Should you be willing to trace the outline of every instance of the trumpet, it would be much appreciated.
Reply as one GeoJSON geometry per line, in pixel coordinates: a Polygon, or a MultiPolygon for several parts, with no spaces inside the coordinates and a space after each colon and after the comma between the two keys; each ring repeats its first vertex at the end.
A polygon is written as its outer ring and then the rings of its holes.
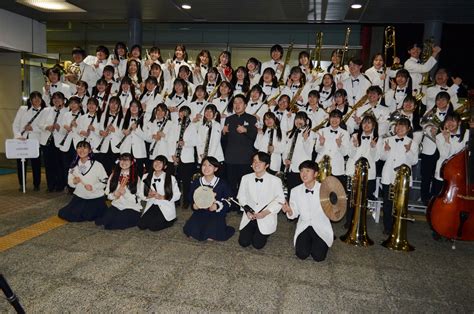
{"type": "Polygon", "coordinates": [[[313,58],[316,63],[316,67],[312,69],[312,74],[315,75],[319,74],[324,72],[324,70],[321,66],[321,54],[322,44],[323,34],[322,32],[318,32],[316,36],[316,44],[314,52],[313,58]]]}
{"type": "Polygon", "coordinates": [[[348,27],[346,30],[345,39],[342,49],[340,49],[341,54],[341,58],[340,63],[337,68],[337,71],[342,72],[344,71],[344,60],[349,49],[349,38],[351,31],[352,30],[348,27]]]}
{"type": "Polygon", "coordinates": [[[284,76],[285,70],[290,60],[293,48],[293,43],[290,43],[287,53],[285,57],[285,61],[284,62],[282,71],[279,79],[278,82],[280,86],[283,85],[285,85],[284,78],[284,76]]]}
{"type": "MultiPolygon", "coordinates": [[[[388,55],[388,51],[391,47],[392,49],[393,54],[392,55],[392,59],[393,59],[397,58],[396,51],[396,34],[395,27],[393,26],[387,26],[385,29],[385,34],[384,53],[384,57],[385,61],[384,68],[386,71],[386,63],[388,55]]],[[[391,67],[391,70],[397,70],[403,68],[403,66],[399,63],[393,63],[391,67]]]]}
{"type": "MultiPolygon", "coordinates": [[[[432,54],[433,47],[434,45],[434,39],[432,38],[428,38],[430,39],[425,40],[421,56],[421,61],[424,63],[428,61],[428,60],[432,54]]],[[[420,83],[421,86],[425,86],[429,87],[434,85],[430,77],[430,73],[429,71],[425,73],[424,72],[422,81],[420,83]]]]}

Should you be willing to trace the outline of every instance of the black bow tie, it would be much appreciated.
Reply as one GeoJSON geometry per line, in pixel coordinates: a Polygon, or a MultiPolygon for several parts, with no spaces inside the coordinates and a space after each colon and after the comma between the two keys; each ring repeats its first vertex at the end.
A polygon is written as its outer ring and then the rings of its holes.
{"type": "Polygon", "coordinates": [[[51,87],[57,88],[57,84],[51,84],[51,87]]]}
{"type": "Polygon", "coordinates": [[[320,92],[323,94],[329,94],[329,92],[328,91],[324,91],[324,90],[320,92]]]}
{"type": "Polygon", "coordinates": [[[255,182],[262,182],[263,184],[263,178],[258,179],[260,178],[255,178],[255,182]]]}
{"type": "Polygon", "coordinates": [[[264,87],[272,87],[272,85],[269,85],[265,84],[264,87]]]}
{"type": "Polygon", "coordinates": [[[95,116],[88,115],[88,118],[92,118],[91,119],[95,117],[95,116]]]}
{"type": "Polygon", "coordinates": [[[361,136],[362,140],[369,140],[370,138],[370,136],[362,136],[362,138],[361,136]]]}
{"type": "Polygon", "coordinates": [[[80,114],[72,114],[73,117],[76,117],[80,114]]]}
{"type": "Polygon", "coordinates": [[[292,85],[291,87],[292,89],[296,89],[299,88],[299,85],[292,85]]]}
{"type": "Polygon", "coordinates": [[[331,133],[337,134],[339,132],[336,130],[330,130],[330,134],[331,133]]]}
{"type": "Polygon", "coordinates": [[[179,65],[180,63],[181,65],[181,61],[175,61],[175,63],[179,65]]]}
{"type": "Polygon", "coordinates": [[[133,122],[136,122],[137,120],[137,118],[131,118],[132,123],[133,122]]]}
{"type": "Polygon", "coordinates": [[[444,115],[442,116],[446,115],[446,112],[438,112],[439,115],[444,115]]]}
{"type": "Polygon", "coordinates": [[[238,84],[235,84],[239,87],[243,87],[243,84],[236,83],[238,84]]]}
{"type": "Polygon", "coordinates": [[[103,96],[97,96],[97,99],[103,100],[103,96]]]}
{"type": "Polygon", "coordinates": [[[209,83],[206,85],[213,87],[215,87],[216,84],[214,83],[209,83]]]}
{"type": "Polygon", "coordinates": [[[153,183],[160,182],[161,182],[161,178],[154,178],[153,181],[153,183]]]}
{"type": "Polygon", "coordinates": [[[359,79],[352,79],[352,83],[357,82],[359,82],[359,79]]]}
{"type": "Polygon", "coordinates": [[[454,134],[450,136],[452,137],[450,138],[458,137],[456,138],[460,138],[460,134],[454,134]]]}
{"type": "Polygon", "coordinates": [[[128,95],[128,93],[124,94],[121,95],[127,97],[128,95]]]}
{"type": "Polygon", "coordinates": [[[253,102],[255,103],[251,103],[251,107],[252,106],[258,105],[258,102],[253,102]]]}
{"type": "Polygon", "coordinates": [[[447,91],[449,89],[445,87],[441,87],[439,88],[443,91],[447,91]]]}
{"type": "Polygon", "coordinates": [[[397,142],[402,141],[403,143],[404,139],[405,138],[396,138],[395,141],[397,142]]]}
{"type": "Polygon", "coordinates": [[[280,62],[274,61],[274,65],[278,65],[279,63],[280,62]]]}
{"type": "Polygon", "coordinates": [[[405,89],[397,89],[396,92],[399,93],[404,93],[405,91],[405,89]]]}
{"type": "Polygon", "coordinates": [[[38,112],[39,110],[40,109],[32,108],[33,111],[38,112]]]}
{"type": "Polygon", "coordinates": [[[309,189],[305,189],[305,193],[309,193],[314,194],[314,191],[309,189]]]}
{"type": "Polygon", "coordinates": [[[422,61],[421,60],[417,60],[418,65],[419,64],[422,64],[422,61]]]}
{"type": "Polygon", "coordinates": [[[226,102],[228,100],[226,99],[220,99],[220,102],[226,102]]]}
{"type": "Polygon", "coordinates": [[[202,68],[207,69],[207,66],[205,65],[201,65],[202,68]]]}
{"type": "Polygon", "coordinates": [[[149,92],[145,95],[149,97],[151,94],[151,92],[149,92]]]}
{"type": "Polygon", "coordinates": [[[59,109],[55,109],[54,111],[55,113],[59,113],[61,111],[59,109]]]}
{"type": "Polygon", "coordinates": [[[181,96],[176,95],[176,98],[181,99],[183,97],[181,96]]]}
{"type": "Polygon", "coordinates": [[[204,103],[202,102],[196,102],[197,105],[202,105],[204,103]]]}
{"type": "Polygon", "coordinates": [[[279,111],[277,111],[276,114],[279,115],[283,115],[283,112],[279,111]]]}
{"type": "Polygon", "coordinates": [[[378,70],[377,73],[382,74],[385,72],[382,70],[378,70]]]}

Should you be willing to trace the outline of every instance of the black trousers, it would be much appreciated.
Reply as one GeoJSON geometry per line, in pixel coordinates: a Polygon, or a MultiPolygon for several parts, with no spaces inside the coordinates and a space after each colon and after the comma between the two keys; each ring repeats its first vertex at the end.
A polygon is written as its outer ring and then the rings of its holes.
{"type": "MultiPolygon", "coordinates": [[[[347,196],[348,197],[347,204],[346,223],[350,224],[354,214],[354,207],[350,205],[351,194],[346,190],[347,196]]],[[[367,191],[367,197],[370,201],[374,199],[373,194],[375,192],[376,184],[376,180],[374,179],[372,180],[368,180],[367,191]]],[[[356,188],[355,186],[352,186],[352,192],[353,194],[356,188]]]]}
{"type": "Polygon", "coordinates": [[[54,140],[48,145],[43,145],[41,146],[43,153],[47,185],[48,191],[59,191],[64,190],[66,185],[65,174],[67,168],[64,165],[61,151],[54,144],[54,140]]]}
{"type": "Polygon", "coordinates": [[[298,258],[302,259],[306,259],[311,255],[314,260],[318,262],[324,261],[326,257],[329,248],[325,242],[320,238],[311,226],[308,226],[302,233],[297,236],[295,247],[295,253],[298,258]]]}
{"type": "Polygon", "coordinates": [[[239,187],[242,176],[252,172],[252,168],[251,168],[250,164],[226,164],[225,167],[227,183],[228,183],[230,188],[232,192],[232,196],[236,196],[238,192],[239,187]]]}
{"type": "Polygon", "coordinates": [[[177,177],[178,183],[179,181],[182,186],[182,190],[183,206],[186,207],[189,194],[192,177],[194,173],[196,167],[194,162],[190,163],[184,163],[180,162],[177,167],[177,177]]]}
{"type": "MultiPolygon", "coordinates": [[[[37,158],[25,159],[25,181],[26,179],[26,173],[28,162],[29,161],[31,165],[33,177],[33,184],[35,188],[39,188],[41,183],[41,155],[37,158]]],[[[17,159],[17,171],[18,181],[21,188],[23,186],[22,173],[22,164],[20,159],[17,159]]]]}
{"type": "Polygon", "coordinates": [[[239,236],[238,243],[243,247],[247,247],[251,245],[257,249],[262,249],[266,245],[269,235],[263,235],[260,231],[256,220],[252,220],[240,231],[239,236]]]}
{"type": "Polygon", "coordinates": [[[383,184],[382,186],[383,198],[383,220],[384,230],[388,232],[389,233],[391,233],[393,225],[393,217],[392,215],[393,201],[389,199],[389,195],[390,187],[391,186],[383,184]]]}
{"type": "Polygon", "coordinates": [[[420,185],[421,201],[426,205],[433,195],[432,195],[431,191],[431,187],[434,177],[436,167],[436,163],[439,158],[439,153],[437,149],[436,152],[432,155],[421,154],[421,169],[420,167],[421,173],[421,187],[420,185]]]}
{"type": "MultiPolygon", "coordinates": [[[[96,154],[96,157],[98,161],[102,164],[108,176],[110,176],[115,165],[116,160],[118,159],[120,155],[119,153],[114,153],[110,145],[111,145],[109,142],[109,147],[107,152],[105,153],[100,153],[96,154]]],[[[138,172],[138,167],[137,169],[138,172]]],[[[138,166],[138,162],[137,165],[138,166]]]]}

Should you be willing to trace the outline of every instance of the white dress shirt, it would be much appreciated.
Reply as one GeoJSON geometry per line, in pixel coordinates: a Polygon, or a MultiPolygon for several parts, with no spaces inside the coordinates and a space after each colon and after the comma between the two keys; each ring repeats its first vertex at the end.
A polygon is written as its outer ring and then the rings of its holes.
{"type": "MultiPolygon", "coordinates": [[[[171,176],[172,191],[172,197],[170,200],[162,199],[164,200],[159,200],[155,198],[149,198],[144,196],[144,189],[145,185],[143,183],[149,174],[144,174],[140,192],[140,194],[143,200],[147,200],[143,214],[153,205],[157,205],[160,209],[164,217],[168,222],[176,218],[176,213],[175,202],[179,200],[181,196],[181,193],[178,186],[176,178],[173,176],[171,176]]],[[[165,173],[162,173],[157,177],[154,172],[151,182],[150,190],[156,191],[159,195],[165,195],[165,173]]]]}
{"type": "Polygon", "coordinates": [[[336,176],[345,175],[345,167],[344,156],[347,155],[350,148],[350,138],[349,133],[345,130],[339,127],[335,130],[330,126],[322,129],[316,133],[316,142],[315,149],[318,154],[316,160],[318,163],[326,155],[330,157],[331,163],[332,174],[336,176]],[[322,147],[319,140],[321,134],[325,137],[325,141],[322,147]],[[338,138],[342,138],[342,142],[340,147],[337,145],[336,140],[338,138]]]}
{"type": "Polygon", "coordinates": [[[382,175],[381,184],[388,185],[393,183],[396,176],[396,172],[395,168],[399,167],[400,165],[405,164],[410,167],[414,165],[418,162],[418,146],[414,141],[412,144],[412,139],[406,136],[400,139],[397,135],[384,139],[382,143],[379,146],[379,151],[380,159],[385,161],[384,166],[382,170],[382,175]],[[391,150],[385,151],[385,142],[387,142],[391,150]],[[409,151],[407,151],[405,145],[409,144],[411,143],[409,151]]]}

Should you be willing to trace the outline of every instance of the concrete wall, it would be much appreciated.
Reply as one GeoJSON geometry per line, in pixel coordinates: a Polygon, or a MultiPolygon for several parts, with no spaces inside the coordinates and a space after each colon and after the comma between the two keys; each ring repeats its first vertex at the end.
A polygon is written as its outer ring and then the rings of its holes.
{"type": "Polygon", "coordinates": [[[2,31],[0,38],[0,47],[17,51],[21,51],[42,54],[46,54],[46,25],[32,19],[0,9],[0,28],[2,31]]]}

